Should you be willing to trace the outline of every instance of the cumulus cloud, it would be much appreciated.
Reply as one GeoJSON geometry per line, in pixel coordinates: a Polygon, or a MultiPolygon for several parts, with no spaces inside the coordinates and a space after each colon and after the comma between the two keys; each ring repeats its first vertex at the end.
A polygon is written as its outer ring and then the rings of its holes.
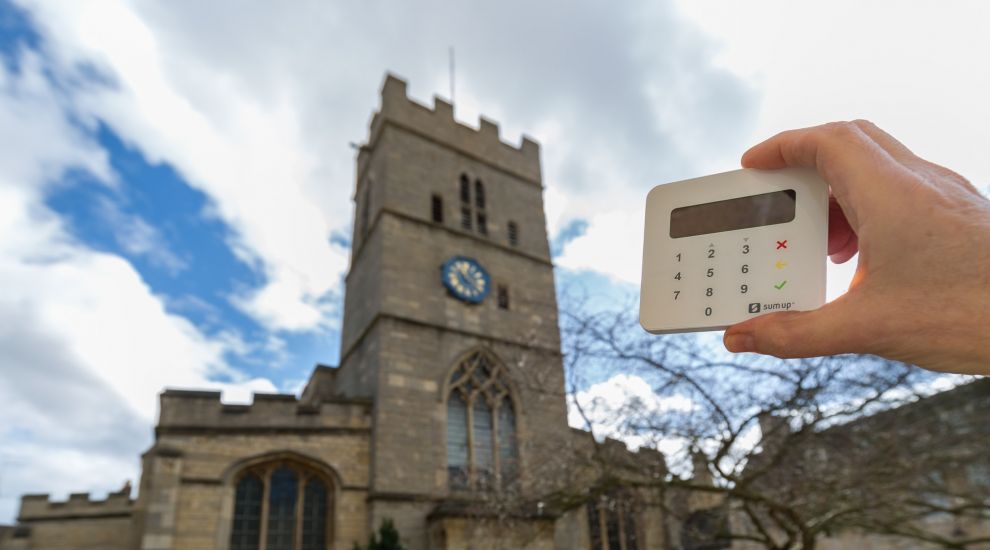
{"type": "Polygon", "coordinates": [[[72,238],[57,215],[45,206],[44,196],[67,170],[83,170],[112,186],[116,180],[104,153],[70,117],[64,95],[47,77],[37,56],[25,52],[18,72],[0,67],[0,129],[18,128],[16,137],[7,131],[0,152],[0,313],[0,404],[0,473],[3,477],[0,516],[5,522],[15,513],[15,495],[23,492],[80,490],[104,483],[115,489],[124,477],[135,478],[138,454],[149,445],[158,392],[168,384],[229,389],[228,396],[244,400],[246,388],[274,391],[271,381],[246,378],[226,364],[227,341],[204,336],[186,319],[169,313],[131,265],[120,257],[91,250],[72,238]]]}
{"type": "Polygon", "coordinates": [[[640,429],[643,424],[649,425],[650,419],[666,414],[692,411],[697,407],[689,397],[678,395],[659,396],[645,379],[637,375],[618,374],[602,382],[596,383],[576,392],[569,401],[568,420],[572,427],[590,430],[600,440],[606,437],[621,440],[630,448],[637,449],[644,446],[658,449],[667,454],[683,452],[685,442],[676,438],[660,438],[649,430],[640,429]]]}
{"type": "Polygon", "coordinates": [[[616,264],[601,261],[606,234],[633,250],[639,237],[642,195],[654,183],[689,173],[701,152],[708,159],[734,147],[752,114],[755,95],[745,83],[711,64],[709,42],[665,3],[636,2],[620,10],[604,5],[577,10],[565,2],[533,3],[511,2],[475,7],[433,2],[382,9],[376,5],[299,2],[291,9],[265,2],[226,3],[118,1],[67,4],[45,0],[25,0],[64,75],[82,68],[103,74],[108,85],[88,87],[77,103],[86,116],[98,118],[151,159],[169,162],[189,183],[212,198],[213,212],[232,228],[230,243],[241,259],[263,273],[264,285],[237,294],[233,303],[273,330],[303,331],[336,323],[335,301],[348,258],[329,238],[334,231],[349,234],[354,158],[346,143],[362,139],[384,70],[391,69],[409,78],[413,94],[426,101],[431,92],[447,90],[446,47],[457,46],[459,91],[456,100],[457,114],[471,122],[482,112],[503,122],[505,140],[516,141],[523,130],[543,140],[550,233],[577,219],[590,219],[589,231],[564,248],[561,265],[612,273],[624,280],[640,265],[634,254],[616,264]],[[616,216],[627,217],[622,227],[607,225],[616,216]]]}

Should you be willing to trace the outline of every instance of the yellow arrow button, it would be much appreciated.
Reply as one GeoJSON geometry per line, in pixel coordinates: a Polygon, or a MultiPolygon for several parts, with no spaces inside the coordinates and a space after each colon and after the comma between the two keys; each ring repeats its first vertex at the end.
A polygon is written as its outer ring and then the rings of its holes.
{"type": "Polygon", "coordinates": [[[778,260],[775,265],[776,269],[778,269],[778,270],[783,268],[786,267],[787,263],[783,261],[778,260]]]}

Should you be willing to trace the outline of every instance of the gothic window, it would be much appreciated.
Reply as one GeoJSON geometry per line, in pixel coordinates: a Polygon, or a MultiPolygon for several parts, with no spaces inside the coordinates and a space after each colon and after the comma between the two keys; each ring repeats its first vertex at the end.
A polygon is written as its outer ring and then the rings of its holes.
{"type": "Polygon", "coordinates": [[[329,481],[323,476],[295,462],[280,460],[251,467],[242,473],[236,484],[234,512],[231,531],[230,550],[326,550],[330,538],[328,532],[330,505],[329,481]]]}
{"type": "Polygon", "coordinates": [[[518,227],[516,223],[512,221],[510,221],[507,226],[508,230],[508,241],[511,246],[518,246],[518,227]]]}
{"type": "Polygon", "coordinates": [[[449,486],[453,489],[468,490],[475,489],[482,490],[496,488],[512,481],[517,474],[517,460],[515,414],[502,367],[492,356],[484,352],[476,352],[463,361],[452,375],[447,403],[447,454],[449,486]]]}
{"type": "Polygon", "coordinates": [[[479,178],[474,181],[474,201],[472,204],[472,186],[468,175],[462,173],[459,180],[459,187],[461,206],[461,227],[465,230],[469,231],[476,227],[478,234],[488,236],[487,216],[485,211],[486,201],[486,195],[483,183],[479,178]]]}
{"type": "Polygon", "coordinates": [[[236,488],[235,505],[231,541],[231,550],[253,550],[259,547],[261,509],[261,503],[263,492],[263,482],[258,476],[252,473],[248,473],[241,479],[236,488]]]}
{"type": "Polygon", "coordinates": [[[591,550],[635,550],[639,547],[636,523],[636,511],[635,500],[632,495],[624,491],[614,491],[607,494],[601,495],[587,504],[591,550]]]}
{"type": "Polygon", "coordinates": [[[485,209],[485,193],[484,186],[481,180],[475,180],[475,201],[477,209],[485,209]]]}
{"type": "Polygon", "coordinates": [[[468,177],[465,173],[460,176],[460,197],[462,204],[469,206],[470,204],[470,182],[468,177]]]}

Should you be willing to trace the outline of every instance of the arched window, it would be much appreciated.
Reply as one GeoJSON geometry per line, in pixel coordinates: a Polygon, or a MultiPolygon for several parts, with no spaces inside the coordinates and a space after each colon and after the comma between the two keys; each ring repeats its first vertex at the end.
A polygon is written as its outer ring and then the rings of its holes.
{"type": "Polygon", "coordinates": [[[475,205],[477,209],[477,213],[476,217],[477,221],[477,229],[480,234],[484,235],[488,235],[487,226],[487,217],[484,210],[486,202],[484,185],[480,179],[475,179],[475,205]]]}
{"type": "Polygon", "coordinates": [[[231,529],[230,550],[327,550],[329,541],[330,509],[330,481],[324,475],[296,462],[287,460],[278,460],[249,467],[239,474],[236,483],[234,514],[231,529]]]}
{"type": "Polygon", "coordinates": [[[587,504],[589,526],[590,544],[592,550],[635,550],[639,547],[636,521],[637,509],[635,497],[627,491],[617,490],[599,496],[587,504]]]}
{"type": "Polygon", "coordinates": [[[502,367],[489,353],[475,352],[460,363],[452,375],[447,403],[447,455],[449,484],[452,489],[487,489],[510,483],[517,475],[517,460],[515,414],[502,367]]]}
{"type": "Polygon", "coordinates": [[[690,514],[685,520],[681,530],[681,546],[686,550],[715,550],[731,548],[732,543],[727,511],[723,506],[709,509],[698,510],[690,514]]]}
{"type": "Polygon", "coordinates": [[[470,182],[469,177],[465,174],[461,174],[460,179],[460,198],[462,203],[466,206],[470,206],[470,182]]]}
{"type": "Polygon", "coordinates": [[[480,209],[484,209],[486,205],[485,204],[486,201],[484,185],[480,179],[475,179],[475,199],[476,207],[480,209]]]}

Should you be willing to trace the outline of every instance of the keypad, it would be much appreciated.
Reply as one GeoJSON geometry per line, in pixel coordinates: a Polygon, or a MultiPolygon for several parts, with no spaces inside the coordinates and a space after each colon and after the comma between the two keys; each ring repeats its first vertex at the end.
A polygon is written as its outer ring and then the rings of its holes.
{"type": "Polygon", "coordinates": [[[764,303],[786,298],[788,287],[794,283],[790,268],[790,253],[793,249],[792,239],[784,234],[772,238],[748,236],[742,232],[736,232],[731,237],[705,240],[685,239],[684,245],[673,249],[670,259],[670,280],[668,302],[676,310],[692,309],[684,312],[700,317],[702,321],[718,317],[720,313],[756,315],[763,312],[764,303]]]}

